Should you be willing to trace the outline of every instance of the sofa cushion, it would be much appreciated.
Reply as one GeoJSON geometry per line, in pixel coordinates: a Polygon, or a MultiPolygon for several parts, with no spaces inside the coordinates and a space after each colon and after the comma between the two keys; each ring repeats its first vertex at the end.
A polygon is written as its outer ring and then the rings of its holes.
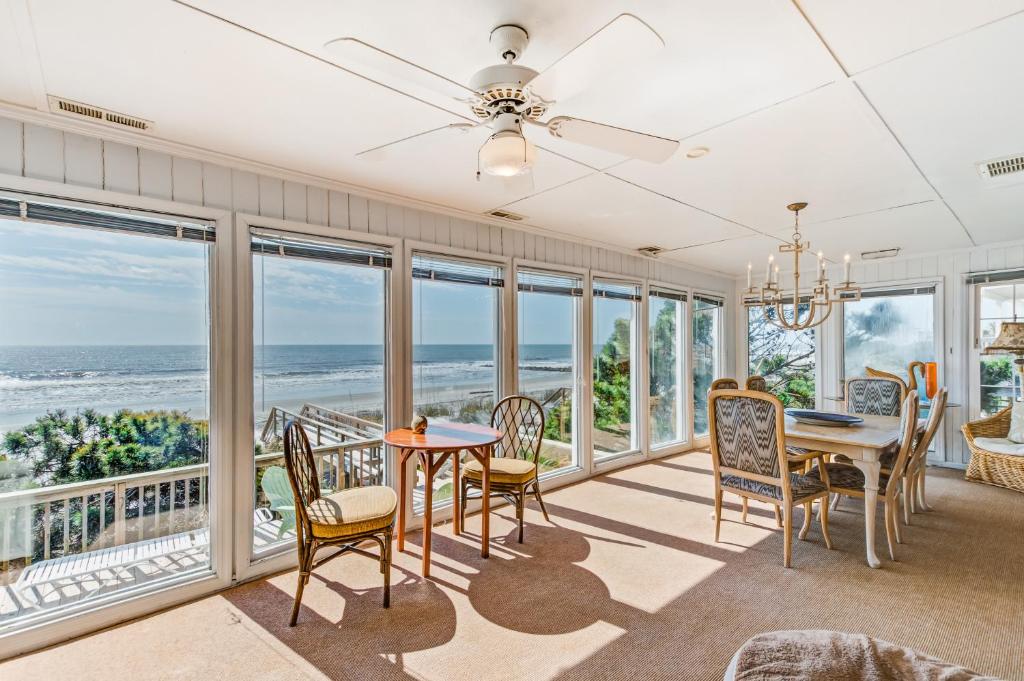
{"type": "Polygon", "coordinates": [[[1024,456],[1024,444],[1015,443],[1008,438],[998,438],[978,437],[974,439],[975,445],[985,450],[995,453],[1016,456],[1024,456]]]}
{"type": "Polygon", "coordinates": [[[1024,401],[1015,400],[1012,404],[1010,428],[1007,437],[1011,441],[1018,444],[1024,444],[1024,401]]]}

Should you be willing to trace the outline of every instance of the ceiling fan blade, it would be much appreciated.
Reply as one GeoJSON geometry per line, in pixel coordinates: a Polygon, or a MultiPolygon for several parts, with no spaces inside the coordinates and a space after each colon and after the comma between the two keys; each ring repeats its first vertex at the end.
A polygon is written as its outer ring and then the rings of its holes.
{"type": "Polygon", "coordinates": [[[640,62],[661,50],[665,43],[656,32],[640,19],[630,14],[621,14],[550,65],[528,84],[533,93],[549,101],[563,101],[586,89],[594,82],[610,73],[640,62]]]}
{"type": "Polygon", "coordinates": [[[625,129],[566,116],[552,118],[546,125],[551,135],[558,138],[601,149],[623,156],[659,164],[671,157],[679,145],[678,141],[625,129]]]}
{"type": "Polygon", "coordinates": [[[401,90],[403,86],[410,83],[454,99],[463,100],[476,97],[475,91],[457,82],[398,56],[353,37],[343,37],[326,42],[324,47],[338,59],[340,65],[370,78],[390,87],[401,90]]]}
{"type": "Polygon", "coordinates": [[[441,132],[456,131],[465,132],[484,125],[486,120],[476,124],[468,123],[454,123],[431,129],[361,151],[356,154],[357,158],[367,161],[382,161],[387,159],[390,153],[397,145],[431,136],[441,132]]]}

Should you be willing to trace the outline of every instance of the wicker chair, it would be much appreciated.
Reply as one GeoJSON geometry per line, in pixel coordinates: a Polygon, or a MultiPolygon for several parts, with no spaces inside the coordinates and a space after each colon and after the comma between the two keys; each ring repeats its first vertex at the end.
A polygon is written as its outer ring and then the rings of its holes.
{"type": "Polygon", "coordinates": [[[713,381],[709,389],[709,393],[711,391],[723,389],[739,389],[739,384],[737,380],[732,378],[718,378],[713,381]]]}
{"type": "Polygon", "coordinates": [[[925,500],[925,487],[927,460],[927,452],[942,421],[948,396],[947,388],[942,388],[933,396],[929,411],[928,420],[923,434],[916,439],[912,453],[908,460],[904,474],[903,484],[905,497],[904,502],[904,521],[907,526],[911,524],[910,514],[920,511],[931,510],[925,500]]]}
{"type": "MultiPolygon", "coordinates": [[[[784,567],[791,567],[792,516],[794,505],[804,505],[806,517],[811,515],[813,501],[820,499],[822,532],[828,549],[832,546],[828,528],[828,485],[827,470],[822,465],[819,478],[789,471],[785,443],[783,410],[781,402],[772,395],[754,391],[726,389],[713,391],[709,398],[710,436],[715,483],[715,541],[719,541],[724,492],[782,507],[784,511],[784,567]]],[[[801,540],[806,537],[807,524],[800,534],[801,540]]]]}
{"type": "MultiPolygon", "coordinates": [[[[914,437],[917,428],[918,396],[915,390],[906,396],[902,405],[898,444],[899,448],[890,473],[882,473],[879,480],[879,489],[878,500],[884,502],[884,507],[887,539],[891,558],[895,561],[895,543],[903,543],[896,520],[901,495],[903,474],[913,451],[914,437]]],[[[865,480],[863,472],[851,464],[835,462],[823,464],[828,476],[821,476],[829,481],[829,491],[844,496],[859,498],[865,498],[865,480]]],[[[817,464],[811,471],[811,477],[822,469],[817,464]]]]}
{"type": "Polygon", "coordinates": [[[289,626],[296,624],[304,588],[314,568],[344,553],[353,552],[378,560],[384,580],[383,607],[388,609],[390,601],[391,538],[397,505],[397,495],[390,487],[380,486],[357,487],[322,496],[319,477],[308,438],[301,424],[293,420],[286,424],[284,439],[285,460],[298,518],[296,529],[299,573],[297,589],[289,626]],[[358,546],[368,539],[379,544],[379,555],[374,555],[358,546]],[[323,547],[332,547],[340,549],[317,562],[313,562],[316,552],[323,547]]]}
{"type": "Polygon", "coordinates": [[[759,392],[768,392],[766,379],[762,376],[758,375],[750,376],[746,379],[746,390],[758,391],[759,392]]]}
{"type": "Polygon", "coordinates": [[[964,424],[961,429],[971,453],[971,457],[966,474],[966,479],[1024,492],[1024,457],[990,451],[977,443],[976,438],[1007,438],[1011,424],[1012,404],[993,416],[964,424]]]}
{"type": "MultiPolygon", "coordinates": [[[[518,542],[523,543],[524,523],[524,508],[527,494],[533,493],[547,522],[549,518],[542,498],[538,477],[538,462],[543,435],[545,419],[543,409],[537,401],[525,396],[513,395],[504,398],[495,406],[491,418],[491,425],[503,433],[502,439],[495,445],[494,456],[490,461],[490,481],[491,496],[502,497],[515,507],[518,523],[518,542]]],[[[474,459],[461,467],[460,494],[463,526],[469,490],[476,489],[482,493],[482,465],[474,459]]]]}

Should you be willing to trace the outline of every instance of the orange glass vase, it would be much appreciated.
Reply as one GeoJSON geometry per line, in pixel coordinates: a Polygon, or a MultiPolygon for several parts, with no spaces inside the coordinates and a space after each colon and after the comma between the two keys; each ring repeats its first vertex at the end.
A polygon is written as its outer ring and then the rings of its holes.
{"type": "Polygon", "coordinates": [[[937,362],[927,362],[925,365],[925,389],[928,399],[931,400],[937,392],[938,387],[937,382],[937,362]]]}

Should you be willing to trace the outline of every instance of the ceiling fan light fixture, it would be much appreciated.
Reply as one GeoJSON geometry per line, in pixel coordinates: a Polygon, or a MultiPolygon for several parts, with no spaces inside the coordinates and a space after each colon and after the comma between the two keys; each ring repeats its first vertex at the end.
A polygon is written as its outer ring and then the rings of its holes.
{"type": "Polygon", "coordinates": [[[522,134],[516,131],[506,130],[493,134],[480,149],[479,158],[481,170],[487,174],[502,177],[510,177],[518,175],[530,169],[535,161],[536,149],[522,134]]]}

